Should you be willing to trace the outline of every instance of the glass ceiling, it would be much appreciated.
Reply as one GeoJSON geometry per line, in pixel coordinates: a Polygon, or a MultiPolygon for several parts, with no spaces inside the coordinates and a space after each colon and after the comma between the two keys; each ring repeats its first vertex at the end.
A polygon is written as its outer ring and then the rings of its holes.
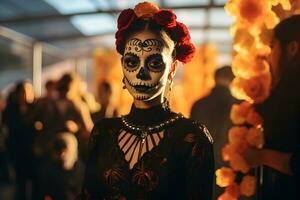
{"type": "MultiPolygon", "coordinates": [[[[119,11],[125,8],[132,7],[138,3],[144,1],[138,0],[0,0],[0,26],[4,26],[34,38],[40,40],[53,44],[62,48],[67,48],[70,46],[77,48],[81,48],[94,41],[96,36],[98,45],[104,44],[107,46],[114,44],[114,40],[108,42],[107,37],[112,38],[116,30],[116,22],[119,11]]],[[[234,19],[227,15],[222,7],[226,1],[224,0],[151,0],[161,7],[169,8],[173,8],[177,14],[178,20],[183,22],[188,25],[191,31],[192,40],[197,43],[212,41],[216,42],[220,46],[228,47],[231,42],[231,38],[229,34],[228,28],[234,19]]]]}

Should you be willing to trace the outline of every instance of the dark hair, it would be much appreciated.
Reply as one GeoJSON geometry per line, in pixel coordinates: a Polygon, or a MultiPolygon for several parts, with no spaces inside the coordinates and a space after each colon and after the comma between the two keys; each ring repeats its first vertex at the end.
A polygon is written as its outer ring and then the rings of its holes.
{"type": "Polygon", "coordinates": [[[63,150],[67,148],[67,144],[65,140],[64,139],[57,136],[56,136],[53,142],[53,146],[52,149],[54,152],[58,152],[59,153],[63,151],[63,150]]]}
{"type": "MultiPolygon", "coordinates": [[[[133,22],[129,28],[128,28],[124,34],[124,38],[122,43],[121,46],[121,53],[123,54],[125,49],[125,45],[130,36],[131,36],[139,32],[145,31],[146,30],[153,33],[153,34],[157,34],[163,41],[165,45],[169,48],[171,47],[170,44],[170,42],[174,42],[171,38],[170,34],[165,30],[164,30],[162,26],[156,23],[152,20],[147,20],[140,18],[137,19],[137,20],[133,22]]],[[[173,53],[175,56],[175,51],[173,53]]]]}
{"type": "Polygon", "coordinates": [[[98,89],[102,89],[102,88],[106,90],[107,91],[111,92],[112,88],[111,90],[111,85],[108,83],[110,82],[104,81],[100,82],[98,85],[98,89]]]}
{"type": "Polygon", "coordinates": [[[229,80],[231,80],[235,77],[234,76],[233,74],[230,66],[224,66],[216,70],[215,75],[215,79],[221,78],[225,78],[229,80]]]}
{"type": "Polygon", "coordinates": [[[65,94],[69,91],[71,82],[73,81],[73,78],[71,74],[67,73],[68,74],[64,74],[60,79],[58,82],[57,91],[58,91],[60,95],[67,95],[65,94]]]}
{"type": "Polygon", "coordinates": [[[300,45],[300,15],[295,15],[281,21],[274,29],[274,34],[275,38],[279,40],[280,44],[283,49],[292,41],[297,41],[300,45]]]}
{"type": "Polygon", "coordinates": [[[45,87],[47,90],[52,87],[55,87],[56,84],[55,81],[51,80],[48,80],[45,85],[45,87]]]}

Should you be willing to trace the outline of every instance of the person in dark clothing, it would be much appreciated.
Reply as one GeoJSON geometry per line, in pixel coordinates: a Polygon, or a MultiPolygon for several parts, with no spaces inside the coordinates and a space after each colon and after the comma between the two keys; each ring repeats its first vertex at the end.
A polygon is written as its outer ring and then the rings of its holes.
{"type": "MultiPolygon", "coordinates": [[[[230,66],[225,66],[216,70],[215,77],[215,82],[216,84],[209,95],[195,102],[191,110],[191,119],[198,121],[206,125],[211,132],[214,139],[214,148],[215,164],[216,170],[224,165],[222,158],[221,151],[222,147],[226,144],[227,140],[227,133],[229,129],[232,125],[230,118],[230,113],[231,107],[236,101],[232,96],[229,89],[229,85],[233,78],[234,77],[230,66]]],[[[214,184],[214,196],[216,197],[220,195],[222,191],[221,188],[214,184]]]]}
{"type": "Polygon", "coordinates": [[[43,159],[43,157],[48,156],[50,147],[51,141],[55,136],[58,132],[62,130],[62,127],[60,127],[60,123],[56,123],[60,120],[60,115],[59,110],[56,104],[57,99],[58,95],[56,88],[56,82],[50,80],[45,83],[46,92],[45,96],[40,98],[36,100],[33,106],[33,110],[31,115],[37,134],[34,146],[34,150],[35,154],[38,158],[43,159]]]}
{"type": "Polygon", "coordinates": [[[112,94],[112,90],[111,86],[108,82],[104,81],[103,81],[99,83],[97,90],[98,96],[98,100],[101,106],[99,111],[96,112],[92,114],[92,118],[94,123],[101,120],[106,117],[116,117],[117,115],[117,114],[116,110],[111,110],[110,107],[110,102],[112,94]]]}
{"type": "Polygon", "coordinates": [[[56,200],[74,200],[76,196],[80,193],[81,186],[84,175],[84,166],[82,162],[78,158],[78,143],[76,137],[71,133],[60,133],[56,135],[52,145],[51,152],[51,160],[45,160],[40,166],[38,170],[37,177],[37,200],[43,200],[47,197],[56,200]]]}
{"type": "Polygon", "coordinates": [[[125,86],[133,97],[134,101],[129,114],[119,118],[106,118],[95,124],[90,143],[90,154],[87,163],[85,178],[83,185],[82,199],[165,199],[195,199],[210,200],[212,196],[212,189],[214,166],[212,139],[206,127],[171,111],[166,100],[164,100],[166,86],[172,83],[178,61],[187,62],[191,59],[195,50],[193,45],[190,41],[189,33],[185,25],[176,21],[176,16],[172,11],[160,9],[154,4],[145,2],[138,4],[135,8],[122,11],[118,19],[118,31],[116,35],[116,44],[118,52],[122,55],[121,59],[125,86]],[[167,16],[170,22],[164,21],[167,16]]]}
{"type": "Polygon", "coordinates": [[[30,119],[30,114],[32,110],[32,105],[34,98],[32,86],[29,82],[24,81],[17,83],[15,89],[9,94],[6,107],[3,114],[3,120],[8,130],[7,146],[10,160],[11,160],[16,173],[16,181],[17,199],[27,199],[31,195],[28,188],[29,188],[30,182],[33,183],[34,175],[35,164],[35,160],[34,155],[32,149],[33,143],[35,136],[35,132],[32,121],[30,119]]]}
{"type": "Polygon", "coordinates": [[[293,200],[300,199],[299,190],[299,172],[300,168],[299,163],[300,143],[299,139],[300,129],[300,86],[299,82],[300,74],[300,15],[296,15],[282,21],[275,27],[273,39],[271,43],[271,52],[269,60],[272,77],[272,89],[271,94],[267,100],[262,104],[257,106],[257,109],[264,119],[264,126],[265,146],[262,150],[250,149],[246,151],[244,156],[249,164],[254,167],[264,165],[263,176],[263,183],[260,199],[274,199],[272,200],[286,199],[293,200]]]}

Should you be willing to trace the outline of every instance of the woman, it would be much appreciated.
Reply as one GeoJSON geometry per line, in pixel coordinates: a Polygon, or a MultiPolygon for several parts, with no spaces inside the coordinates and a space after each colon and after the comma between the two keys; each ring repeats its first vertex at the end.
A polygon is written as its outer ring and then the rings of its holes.
{"type": "Polygon", "coordinates": [[[16,174],[16,199],[26,199],[31,191],[28,189],[28,185],[34,181],[35,162],[35,158],[32,150],[33,143],[35,139],[35,132],[31,118],[31,113],[33,109],[34,95],[33,89],[31,83],[24,81],[19,81],[9,95],[7,101],[7,105],[4,111],[3,116],[3,120],[8,130],[8,136],[7,141],[9,156],[11,160],[15,170],[16,174]]]}
{"type": "Polygon", "coordinates": [[[299,177],[300,163],[300,142],[299,138],[300,126],[300,87],[299,83],[300,71],[300,15],[295,15],[281,21],[274,29],[274,33],[271,43],[271,52],[269,56],[270,71],[272,76],[272,88],[271,93],[267,100],[256,107],[264,119],[264,136],[265,144],[263,149],[249,149],[245,151],[244,156],[249,165],[253,167],[264,166],[263,171],[263,182],[259,199],[269,199],[276,200],[283,199],[296,200],[300,199],[299,191],[300,175],[299,177]]]}
{"type": "Polygon", "coordinates": [[[185,25],[176,21],[176,15],[170,10],[159,9],[156,5],[147,2],[139,4],[134,8],[122,11],[118,19],[118,30],[116,34],[116,44],[117,50],[122,56],[121,62],[124,75],[123,83],[134,99],[130,113],[120,118],[104,119],[97,123],[94,128],[90,144],[90,154],[87,164],[86,175],[83,188],[83,194],[88,199],[211,199],[214,168],[212,141],[210,134],[204,126],[185,118],[181,115],[171,111],[165,98],[165,92],[168,82],[171,86],[178,60],[184,63],[190,60],[195,50],[190,41],[189,33],[185,25]]]}

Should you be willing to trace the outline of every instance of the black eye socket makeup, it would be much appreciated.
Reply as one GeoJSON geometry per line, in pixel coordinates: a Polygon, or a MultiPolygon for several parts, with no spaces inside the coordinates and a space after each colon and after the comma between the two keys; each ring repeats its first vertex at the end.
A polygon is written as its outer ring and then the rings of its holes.
{"type": "Polygon", "coordinates": [[[148,69],[153,72],[162,72],[165,68],[165,63],[163,62],[162,55],[160,54],[154,54],[147,57],[146,62],[145,62],[148,69]]]}
{"type": "Polygon", "coordinates": [[[140,64],[140,60],[138,56],[133,53],[129,53],[131,52],[127,53],[126,53],[124,57],[125,68],[126,69],[129,71],[135,71],[137,68],[138,70],[138,68],[140,64]]]}

